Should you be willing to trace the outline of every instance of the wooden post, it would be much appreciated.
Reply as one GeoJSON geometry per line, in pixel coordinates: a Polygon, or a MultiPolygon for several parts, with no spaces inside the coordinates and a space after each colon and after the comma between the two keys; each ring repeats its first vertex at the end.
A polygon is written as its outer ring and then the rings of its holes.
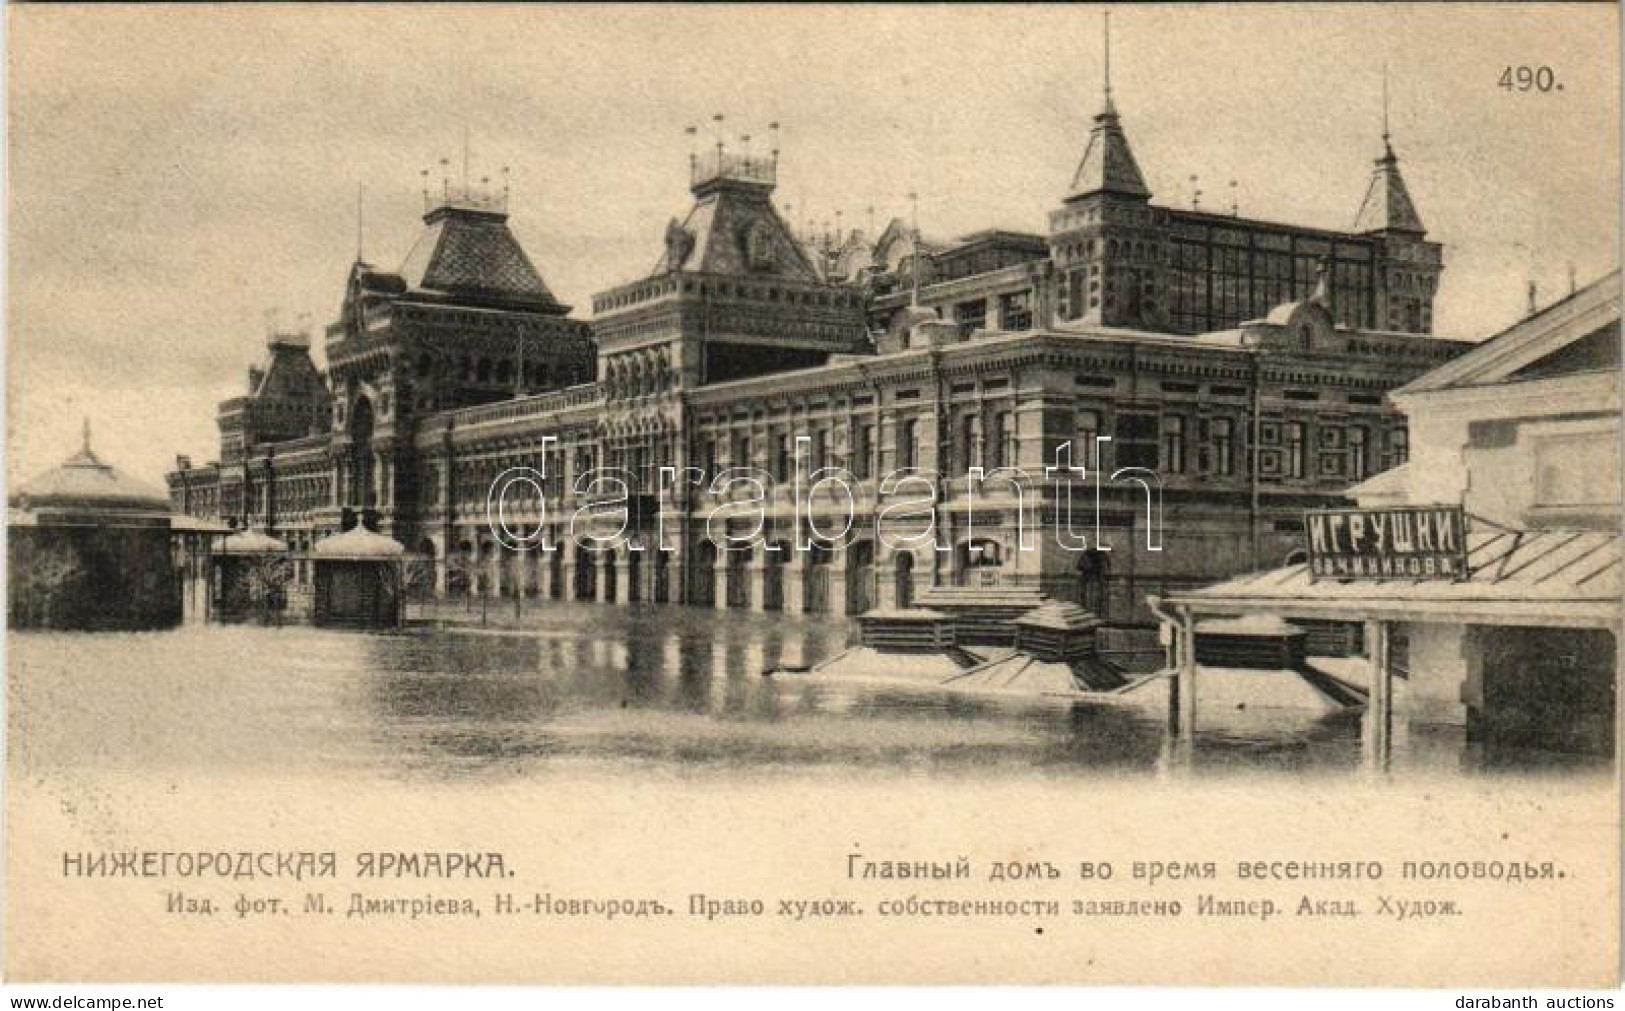
{"type": "Polygon", "coordinates": [[[1392,667],[1390,659],[1389,626],[1385,621],[1372,620],[1365,623],[1366,650],[1369,668],[1368,702],[1363,735],[1368,766],[1380,770],[1387,770],[1391,756],[1392,732],[1392,667]]]}
{"type": "Polygon", "coordinates": [[[1166,626],[1169,636],[1166,657],[1168,674],[1168,736],[1172,738],[1178,735],[1179,725],[1180,701],[1184,646],[1184,624],[1183,617],[1175,611],[1175,623],[1166,626]]]}
{"type": "Polygon", "coordinates": [[[1188,740],[1193,739],[1196,728],[1197,704],[1197,674],[1195,632],[1195,618],[1187,607],[1179,611],[1181,620],[1180,627],[1182,642],[1180,649],[1178,728],[1180,736],[1188,740]]]}

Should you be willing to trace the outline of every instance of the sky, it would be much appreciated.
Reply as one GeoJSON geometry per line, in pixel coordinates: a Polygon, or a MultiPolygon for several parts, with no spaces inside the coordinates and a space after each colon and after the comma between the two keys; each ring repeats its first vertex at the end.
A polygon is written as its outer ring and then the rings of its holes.
{"type": "MultiPolygon", "coordinates": [[[[181,452],[200,462],[218,457],[217,402],[245,391],[246,369],[263,358],[267,319],[309,320],[316,335],[335,317],[359,236],[369,262],[397,267],[422,225],[421,170],[448,158],[459,175],[465,131],[474,178],[511,168],[511,225],[556,295],[589,318],[591,293],[646,274],[659,257],[665,222],[687,211],[688,125],[709,142],[717,112],[730,148],[765,149],[769,122],[782,124],[778,205],[794,223],[906,216],[910,191],[918,192],[921,230],[944,238],[994,226],[1040,231],[1064,193],[1101,100],[1102,7],[272,7],[8,7],[7,478],[13,483],[53,466],[77,448],[84,419],[103,458],[156,485],[181,452]]],[[[1228,207],[1231,178],[1242,215],[1338,229],[1351,225],[1381,143],[1383,65],[1388,67],[1393,144],[1430,238],[1445,243],[1446,267],[1434,312],[1437,333],[1481,339],[1523,316],[1531,278],[1547,302],[1619,265],[1619,9],[1614,5],[1217,5],[1112,7],[1113,96],[1155,202],[1188,207],[1195,174],[1207,207],[1228,207]],[[1506,67],[1549,65],[1561,90],[1518,92],[1496,86],[1506,67]]]]}

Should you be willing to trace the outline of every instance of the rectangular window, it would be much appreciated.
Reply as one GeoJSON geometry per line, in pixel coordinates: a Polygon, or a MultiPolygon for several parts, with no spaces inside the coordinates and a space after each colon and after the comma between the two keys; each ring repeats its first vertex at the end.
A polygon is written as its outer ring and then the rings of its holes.
{"type": "Polygon", "coordinates": [[[961,333],[967,335],[976,330],[985,328],[987,319],[987,299],[980,299],[971,302],[961,303],[955,307],[955,318],[959,324],[961,333]]]}
{"type": "Polygon", "coordinates": [[[792,475],[793,461],[791,436],[787,433],[779,433],[774,438],[771,471],[776,482],[785,483],[790,482],[792,475]]]}
{"type": "Polygon", "coordinates": [[[992,428],[987,439],[986,450],[988,457],[988,469],[992,470],[1008,466],[1014,466],[1017,458],[1017,445],[1015,428],[1012,414],[1008,411],[999,411],[992,417],[992,428]]]}
{"type": "Polygon", "coordinates": [[[1202,451],[1204,455],[1201,465],[1202,471],[1221,476],[1231,476],[1234,471],[1234,421],[1229,418],[1214,418],[1203,421],[1204,434],[1202,451]]]}
{"type": "Polygon", "coordinates": [[[912,468],[917,466],[917,421],[912,419],[901,422],[897,429],[897,459],[899,468],[912,468]]]}
{"type": "Polygon", "coordinates": [[[813,432],[811,442],[811,457],[809,469],[812,473],[827,467],[827,430],[820,428],[813,432]]]}
{"type": "Polygon", "coordinates": [[[1282,426],[1286,450],[1285,475],[1290,478],[1301,478],[1305,476],[1305,425],[1300,422],[1287,422],[1282,426]]]}
{"type": "Polygon", "coordinates": [[[734,437],[730,455],[730,466],[734,468],[742,468],[751,466],[751,449],[749,433],[736,433],[734,437]]]}
{"type": "Polygon", "coordinates": [[[1367,476],[1368,462],[1367,430],[1361,427],[1351,427],[1347,432],[1346,440],[1348,451],[1347,476],[1354,480],[1361,480],[1367,476]]]}
{"type": "Polygon", "coordinates": [[[980,417],[974,413],[967,413],[961,417],[958,435],[958,458],[964,471],[977,466],[980,458],[977,449],[980,425],[980,417]]]}
{"type": "Polygon", "coordinates": [[[1103,461],[1097,460],[1097,454],[1104,450],[1104,446],[1096,442],[1097,437],[1101,434],[1102,426],[1100,411],[1085,409],[1075,412],[1075,438],[1072,459],[1073,466],[1099,469],[1103,461]]]}
{"type": "Polygon", "coordinates": [[[872,475],[872,460],[874,440],[873,438],[874,428],[873,424],[865,422],[857,425],[853,437],[851,468],[854,476],[860,479],[869,479],[872,475]]]}
{"type": "Polygon", "coordinates": [[[1175,415],[1166,415],[1162,420],[1162,467],[1169,473],[1183,473],[1185,469],[1185,418],[1175,415]]]}
{"type": "Polygon", "coordinates": [[[1033,325],[1032,304],[1032,294],[1029,290],[1000,295],[1003,329],[1010,331],[1022,331],[1031,329],[1033,325]]]}

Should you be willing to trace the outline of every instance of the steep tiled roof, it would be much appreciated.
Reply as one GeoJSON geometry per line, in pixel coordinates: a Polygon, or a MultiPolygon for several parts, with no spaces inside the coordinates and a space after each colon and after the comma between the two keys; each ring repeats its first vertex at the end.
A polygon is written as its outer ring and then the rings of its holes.
{"type": "Polygon", "coordinates": [[[1069,199],[1086,196],[1098,192],[1107,192],[1149,199],[1150,194],[1130,147],[1114,105],[1109,98],[1102,112],[1097,115],[1083,156],[1073,178],[1069,199]]]}
{"type": "Polygon", "coordinates": [[[721,184],[700,193],[686,220],[669,228],[665,253],[654,272],[658,274],[676,270],[732,275],[759,273],[815,282],[819,275],[772,205],[764,189],[721,184]],[[752,263],[752,243],[759,259],[752,263]]]}
{"type": "Polygon", "coordinates": [[[474,295],[555,306],[559,305],[509,228],[504,214],[448,206],[436,209],[425,218],[426,227],[399,270],[408,289],[453,295],[474,295]]]}
{"type": "Polygon", "coordinates": [[[1425,228],[1413,203],[1402,175],[1399,170],[1397,157],[1386,141],[1384,155],[1377,159],[1367,191],[1357,215],[1353,231],[1362,233],[1387,230],[1425,234],[1425,228]]]}

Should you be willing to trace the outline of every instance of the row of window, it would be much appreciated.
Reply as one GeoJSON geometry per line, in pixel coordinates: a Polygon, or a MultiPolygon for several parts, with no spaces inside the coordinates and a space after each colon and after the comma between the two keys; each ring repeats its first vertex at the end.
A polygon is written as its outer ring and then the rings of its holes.
{"type": "MultiPolygon", "coordinates": [[[[1230,477],[1238,472],[1238,421],[1225,417],[1196,419],[1194,434],[1185,415],[1118,412],[1110,444],[1114,468],[1141,467],[1163,474],[1178,474],[1193,473],[1230,477]]],[[[1408,457],[1408,434],[1404,428],[1387,430],[1380,447],[1374,445],[1373,429],[1360,425],[1317,424],[1319,465],[1312,470],[1307,422],[1269,420],[1259,423],[1260,476],[1268,478],[1287,479],[1330,477],[1358,480],[1405,462],[1408,457]]],[[[1104,466],[1106,461],[1096,460],[1096,437],[1103,434],[1101,413],[1093,410],[1079,410],[1075,415],[1076,446],[1088,448],[1088,466],[1104,466]]]]}
{"type": "MultiPolygon", "coordinates": [[[[1031,289],[998,295],[998,315],[994,322],[995,328],[1004,331],[1023,331],[1033,329],[1033,302],[1031,289]]],[[[988,328],[989,299],[983,298],[954,305],[954,318],[963,334],[968,335],[974,331],[988,328]]]]}
{"type": "MultiPolygon", "coordinates": [[[[1218,246],[1211,249],[1201,243],[1176,240],[1169,277],[1169,305],[1172,324],[1179,330],[1197,332],[1233,327],[1248,319],[1258,318],[1282,303],[1307,297],[1317,282],[1321,263],[1318,256],[1218,246]]],[[[1331,278],[1335,324],[1351,328],[1373,327],[1371,298],[1374,285],[1371,265],[1340,260],[1334,263],[1331,278]]]]}

